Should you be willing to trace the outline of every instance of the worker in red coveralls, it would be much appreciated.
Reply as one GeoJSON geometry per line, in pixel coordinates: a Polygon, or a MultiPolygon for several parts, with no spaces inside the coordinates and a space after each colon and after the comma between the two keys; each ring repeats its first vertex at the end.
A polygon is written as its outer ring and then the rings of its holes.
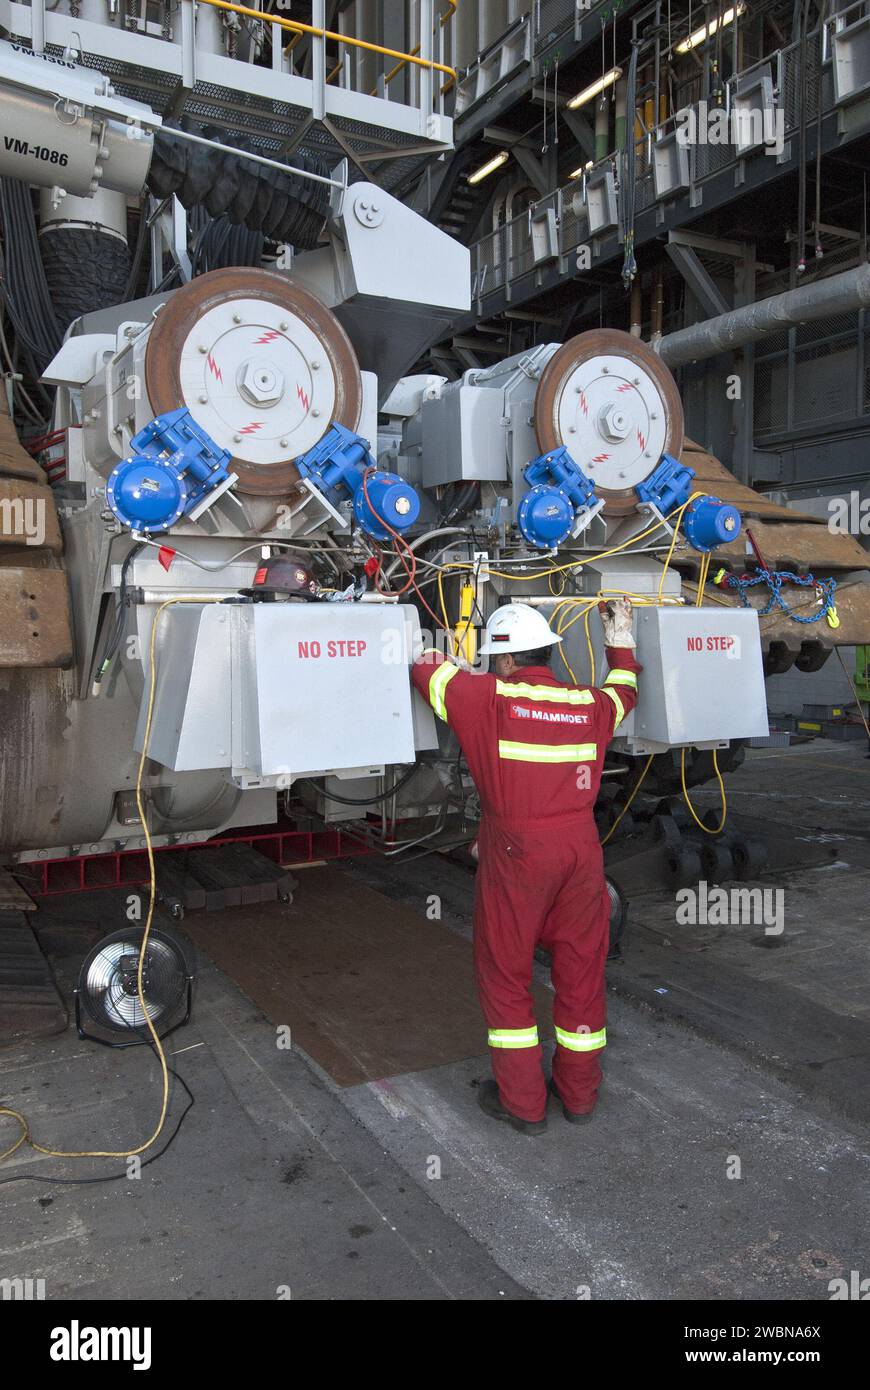
{"type": "Polygon", "coordinates": [[[538,610],[521,603],[502,605],[489,619],[481,652],[494,658],[494,674],[475,674],[433,652],[424,653],[411,669],[414,685],[457,735],[480,796],[482,810],[474,919],[475,970],[495,1078],[482,1083],[478,1097],[485,1112],[528,1135],[541,1134],[546,1127],[547,1088],[530,989],[535,948],[540,944],[551,954],[556,1044],[550,1086],[568,1120],[577,1124],[592,1116],[601,1079],[601,1051],[605,1044],[605,963],[609,939],[609,900],[603,872],[603,855],[593,815],[606,747],[637,700],[637,676],[630,602],[599,604],[609,672],[601,688],[570,685],[557,680],[549,667],[553,646],[561,641],[538,610]]]}

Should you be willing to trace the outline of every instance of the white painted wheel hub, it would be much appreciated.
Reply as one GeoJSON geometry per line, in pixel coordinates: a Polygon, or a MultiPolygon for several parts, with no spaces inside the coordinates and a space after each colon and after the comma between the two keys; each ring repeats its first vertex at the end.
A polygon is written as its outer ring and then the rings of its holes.
{"type": "Polygon", "coordinates": [[[655,469],[664,451],[667,432],[666,403],[656,383],[641,367],[621,356],[598,356],[581,363],[567,378],[558,403],[557,414],[560,435],[576,463],[597,486],[605,490],[619,491],[637,486],[655,469]]]}
{"type": "Polygon", "coordinates": [[[184,402],[211,437],[237,459],[250,464],[265,464],[302,455],[315,445],[330,425],[335,412],[336,382],[325,346],[309,327],[283,307],[262,299],[235,299],[214,307],[202,316],[187,336],[181,352],[180,379],[184,402]]]}

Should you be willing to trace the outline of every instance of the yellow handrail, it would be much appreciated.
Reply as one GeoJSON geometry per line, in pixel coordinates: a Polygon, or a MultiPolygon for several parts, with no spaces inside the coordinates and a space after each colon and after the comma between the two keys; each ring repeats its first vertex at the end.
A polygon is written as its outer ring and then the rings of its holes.
{"type": "Polygon", "coordinates": [[[223,10],[234,12],[261,22],[265,21],[301,36],[306,34],[399,59],[427,69],[436,70],[455,78],[456,74],[452,67],[369,42],[346,35],[309,25],[300,21],[290,20],[226,0],[197,0],[198,3],[204,3],[223,10]]]}
{"type": "MultiPolygon", "coordinates": [[[[385,88],[397,74],[415,55],[419,54],[421,45],[419,42],[408,56],[395,65],[383,79],[385,88]]],[[[444,27],[454,15],[458,5],[458,0],[446,0],[448,8],[440,17],[440,26],[444,27]]],[[[377,86],[370,91],[369,95],[377,95],[377,86]]],[[[440,91],[445,91],[450,84],[446,84],[440,91]]],[[[451,70],[451,75],[455,78],[455,70],[451,70]]]]}

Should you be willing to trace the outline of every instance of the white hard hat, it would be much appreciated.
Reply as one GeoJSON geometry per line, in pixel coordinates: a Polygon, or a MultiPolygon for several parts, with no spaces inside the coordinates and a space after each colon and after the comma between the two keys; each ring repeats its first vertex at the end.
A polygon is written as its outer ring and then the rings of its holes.
{"type": "Polygon", "coordinates": [[[512,603],[497,608],[487,621],[485,638],[479,649],[480,654],[501,654],[532,651],[554,644],[561,643],[563,639],[553,632],[543,614],[527,604],[512,603]]]}

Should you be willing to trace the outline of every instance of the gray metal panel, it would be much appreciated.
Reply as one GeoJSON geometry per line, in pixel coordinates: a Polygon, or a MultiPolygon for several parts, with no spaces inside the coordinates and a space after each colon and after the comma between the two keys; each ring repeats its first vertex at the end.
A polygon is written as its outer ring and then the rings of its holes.
{"type": "MultiPolygon", "coordinates": [[[[291,777],[320,772],[379,769],[391,764],[415,762],[417,748],[438,747],[433,714],[412,690],[407,669],[420,629],[416,611],[407,605],[277,603],[242,605],[184,604],[166,613],[158,643],[158,674],[149,755],[172,770],[230,769],[239,781],[291,777]]],[[[148,691],[141,704],[136,748],[141,748],[148,691]]]]}
{"type": "Polygon", "coordinates": [[[440,397],[423,401],[421,414],[422,434],[422,483],[425,488],[451,482],[472,479],[505,482],[507,473],[506,450],[506,431],[502,422],[504,406],[502,392],[461,385],[444,390],[440,397]]]}
{"type": "Polygon", "coordinates": [[[655,197],[659,200],[675,196],[690,187],[690,178],[688,149],[679,141],[677,129],[673,129],[664,134],[659,134],[652,147],[652,166],[655,197]]]}
{"type": "Polygon", "coordinates": [[[637,739],[671,745],[693,744],[768,734],[767,712],[757,612],[748,610],[683,607],[649,608],[636,613],[635,626],[638,659],[645,669],[639,679],[639,698],[634,718],[634,734],[637,739]]]}
{"type": "Polygon", "coordinates": [[[241,693],[241,727],[234,727],[234,768],[258,776],[293,776],[335,769],[374,767],[415,761],[415,752],[404,616],[399,608],[375,605],[254,604],[232,610],[243,635],[244,668],[233,672],[241,693]]]}
{"type": "MultiPolygon", "coordinates": [[[[222,605],[180,604],[163,615],[157,642],[157,678],[151,734],[149,741],[149,757],[176,771],[222,769],[229,765],[231,736],[229,633],[229,609],[222,605]]],[[[147,705],[147,679],[134,746],[141,751],[147,705]]]]}

